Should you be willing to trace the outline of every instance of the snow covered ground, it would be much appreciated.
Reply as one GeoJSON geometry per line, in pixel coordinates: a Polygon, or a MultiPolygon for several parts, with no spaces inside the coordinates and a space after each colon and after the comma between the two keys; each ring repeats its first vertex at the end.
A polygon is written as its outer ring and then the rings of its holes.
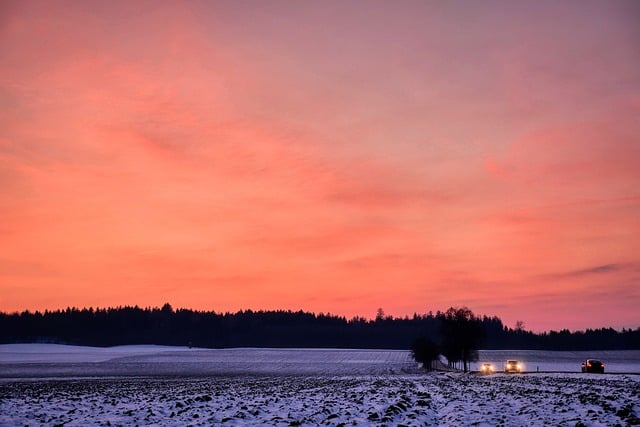
{"type": "Polygon", "coordinates": [[[249,349],[245,348],[229,349],[191,349],[183,347],[141,346],[127,346],[107,348],[76,347],[45,344],[13,344],[0,346],[0,378],[36,378],[57,377],[152,376],[173,375],[190,376],[213,375],[268,375],[359,375],[412,373],[420,371],[408,351],[388,350],[312,349],[249,349]]]}
{"type": "MultiPolygon", "coordinates": [[[[309,349],[190,349],[186,347],[152,346],[122,346],[103,348],[57,345],[52,344],[13,344],[0,346],[0,378],[23,377],[35,377],[171,375],[256,374],[301,375],[362,375],[415,373],[419,372],[408,351],[389,350],[309,349]]],[[[640,351],[617,351],[575,352],[508,350],[492,351],[480,350],[479,361],[471,364],[471,370],[477,370],[482,362],[492,362],[500,371],[506,359],[515,359],[523,362],[527,372],[580,372],[580,363],[587,358],[600,358],[606,365],[606,373],[631,373],[640,374],[640,351]]]]}
{"type": "Polygon", "coordinates": [[[6,345],[0,345],[0,363],[62,363],[85,362],[101,362],[116,358],[137,355],[153,355],[164,351],[169,352],[174,352],[182,348],[179,347],[148,345],[138,345],[107,347],[93,347],[52,344],[10,344],[6,345]]]}
{"type": "MultiPolygon", "coordinates": [[[[498,374],[426,373],[420,372],[406,351],[245,349],[209,350],[148,346],[119,347],[107,349],[73,348],[46,345],[0,346],[0,425],[174,425],[437,425],[542,425],[589,426],[640,425],[640,374],[603,374],[559,373],[498,374]]],[[[619,356],[631,365],[640,364],[636,353],[619,356]]],[[[499,362],[504,354],[489,353],[483,356],[499,362]]]]}
{"type": "Polygon", "coordinates": [[[421,375],[301,376],[218,376],[202,378],[181,378],[141,377],[63,380],[0,381],[0,425],[195,425],[338,425],[342,424],[431,425],[476,425],[497,426],[534,425],[599,426],[632,425],[640,423],[640,380],[639,376],[615,375],[547,374],[482,376],[466,374],[437,373],[421,375]]]}

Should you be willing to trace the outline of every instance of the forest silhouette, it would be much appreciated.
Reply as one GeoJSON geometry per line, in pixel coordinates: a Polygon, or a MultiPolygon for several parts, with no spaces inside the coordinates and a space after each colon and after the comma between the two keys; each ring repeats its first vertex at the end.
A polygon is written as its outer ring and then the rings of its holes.
{"type": "MultiPolygon", "coordinates": [[[[233,313],[220,313],[187,309],[174,310],[169,303],[160,308],[121,307],[113,308],[69,308],[62,310],[40,312],[0,313],[0,343],[51,343],[96,346],[147,344],[220,348],[243,347],[314,348],[410,349],[419,338],[446,345],[447,334],[442,334],[443,329],[457,327],[446,323],[445,312],[418,314],[401,318],[386,316],[381,309],[374,320],[357,317],[350,319],[340,316],[299,311],[258,311],[246,310],[233,313]]],[[[474,316],[479,328],[473,332],[479,339],[473,346],[482,349],[594,350],[640,349],[640,328],[617,331],[612,328],[590,329],[572,332],[566,330],[535,333],[523,329],[520,323],[516,329],[505,326],[499,317],[474,316]]]]}

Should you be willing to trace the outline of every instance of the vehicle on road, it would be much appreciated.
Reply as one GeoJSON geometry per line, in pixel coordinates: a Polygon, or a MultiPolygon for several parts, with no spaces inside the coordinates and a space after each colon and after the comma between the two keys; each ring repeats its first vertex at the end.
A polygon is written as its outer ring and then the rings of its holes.
{"type": "Polygon", "coordinates": [[[482,364],[480,368],[480,372],[484,374],[488,374],[493,373],[495,372],[495,368],[493,364],[491,363],[482,363],[482,364]]]}
{"type": "Polygon", "coordinates": [[[523,367],[522,363],[516,360],[507,360],[504,367],[504,372],[507,373],[521,373],[523,369],[523,367]]]}
{"type": "Polygon", "coordinates": [[[604,369],[605,367],[604,363],[599,360],[595,359],[586,359],[581,365],[581,373],[604,373],[604,369]]]}

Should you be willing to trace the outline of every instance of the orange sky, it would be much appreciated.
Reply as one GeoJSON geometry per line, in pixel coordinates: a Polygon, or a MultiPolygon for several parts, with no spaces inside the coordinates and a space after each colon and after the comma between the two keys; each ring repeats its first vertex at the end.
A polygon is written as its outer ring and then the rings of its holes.
{"type": "Polygon", "coordinates": [[[56,309],[68,306],[171,305],[205,310],[288,309],[373,317],[378,306],[395,317],[465,305],[478,313],[500,316],[510,327],[519,319],[531,330],[640,327],[640,26],[640,7],[636,1],[496,2],[288,2],[205,2],[2,1],[0,11],[0,311],[56,309]]]}

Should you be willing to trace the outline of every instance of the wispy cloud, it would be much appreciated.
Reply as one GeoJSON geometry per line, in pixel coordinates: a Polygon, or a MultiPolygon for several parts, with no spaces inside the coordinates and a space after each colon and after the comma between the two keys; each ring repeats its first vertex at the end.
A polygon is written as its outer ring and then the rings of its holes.
{"type": "MultiPolygon", "coordinates": [[[[298,307],[350,315],[373,315],[380,305],[393,316],[468,303],[496,315],[515,316],[534,328],[535,310],[544,310],[546,301],[556,301],[557,324],[574,320],[564,315],[560,304],[570,304],[576,324],[589,321],[592,302],[575,298],[611,286],[618,291],[602,299],[606,313],[634,298],[633,285],[638,285],[640,150],[639,146],[637,27],[627,6],[619,3],[474,5],[419,3],[396,5],[375,2],[366,10],[349,1],[330,8],[308,2],[248,8],[238,3],[186,1],[177,3],[41,2],[4,2],[0,19],[0,229],[0,310],[98,304],[159,303],[219,309],[298,307]]],[[[627,308],[613,319],[632,317],[627,308]]]]}
{"type": "Polygon", "coordinates": [[[537,277],[544,279],[552,279],[550,280],[562,279],[581,278],[596,275],[604,275],[625,272],[638,272],[640,264],[631,263],[629,264],[607,264],[599,265],[587,268],[569,271],[549,274],[537,277]]]}

